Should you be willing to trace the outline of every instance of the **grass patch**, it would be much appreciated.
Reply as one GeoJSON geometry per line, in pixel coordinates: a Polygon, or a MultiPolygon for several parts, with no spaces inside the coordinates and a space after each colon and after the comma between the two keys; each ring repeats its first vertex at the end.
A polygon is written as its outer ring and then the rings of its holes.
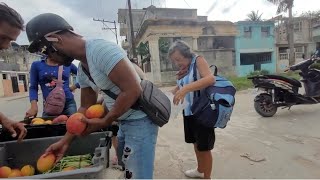
{"type": "Polygon", "coordinates": [[[252,81],[247,79],[247,77],[229,77],[228,79],[230,80],[238,91],[241,90],[245,90],[249,88],[252,88],[253,86],[252,81]]]}
{"type": "MultiPolygon", "coordinates": [[[[247,79],[247,77],[228,77],[228,80],[230,80],[238,91],[242,90],[246,90],[250,88],[253,88],[253,85],[251,80],[247,79]]],[[[298,80],[302,79],[301,78],[297,72],[289,72],[287,73],[283,73],[277,74],[283,76],[290,78],[294,78],[298,80]]]]}

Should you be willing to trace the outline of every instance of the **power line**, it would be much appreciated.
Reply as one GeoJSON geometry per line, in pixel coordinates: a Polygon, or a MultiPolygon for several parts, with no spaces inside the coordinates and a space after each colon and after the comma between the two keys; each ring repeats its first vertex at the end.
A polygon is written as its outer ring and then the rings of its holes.
{"type": "Polygon", "coordinates": [[[101,29],[106,30],[111,30],[111,32],[115,35],[117,44],[118,44],[118,37],[117,30],[116,21],[109,21],[102,19],[103,20],[93,18],[93,21],[98,21],[103,23],[104,27],[101,29]],[[105,23],[113,23],[114,27],[115,28],[111,28],[105,23]]]}
{"type": "Polygon", "coordinates": [[[190,9],[191,7],[187,2],[186,0],[183,1],[187,4],[187,5],[190,9]]]}

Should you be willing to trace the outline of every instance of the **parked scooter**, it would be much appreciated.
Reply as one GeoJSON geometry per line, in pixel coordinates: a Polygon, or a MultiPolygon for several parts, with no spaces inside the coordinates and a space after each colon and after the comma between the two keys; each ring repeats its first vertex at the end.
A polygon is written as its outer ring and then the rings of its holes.
{"type": "Polygon", "coordinates": [[[320,70],[314,69],[310,67],[310,66],[320,59],[314,56],[313,56],[309,59],[301,62],[297,64],[290,67],[287,71],[300,71],[299,74],[303,80],[299,81],[293,78],[288,78],[283,76],[275,75],[262,75],[250,77],[247,79],[251,79],[253,83],[255,88],[258,88],[258,91],[261,90],[263,91],[257,95],[254,100],[254,107],[257,113],[264,117],[272,117],[277,111],[278,107],[289,108],[294,105],[311,104],[316,104],[320,102],[320,70]],[[299,94],[299,89],[303,87],[301,83],[304,83],[305,94],[299,94]]]}

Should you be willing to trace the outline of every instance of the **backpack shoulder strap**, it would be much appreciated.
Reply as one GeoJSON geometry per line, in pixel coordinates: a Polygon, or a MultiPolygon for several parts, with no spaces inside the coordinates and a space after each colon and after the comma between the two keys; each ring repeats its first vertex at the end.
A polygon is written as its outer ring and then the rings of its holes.
{"type": "MultiPolygon", "coordinates": [[[[197,81],[197,64],[196,63],[199,56],[200,55],[196,55],[195,57],[195,61],[193,65],[193,78],[194,82],[197,81]]],[[[200,96],[200,90],[196,91],[194,91],[194,96],[200,96]]]]}
{"type": "Polygon", "coordinates": [[[61,65],[60,67],[59,65],[58,74],[58,79],[57,83],[58,85],[62,85],[63,81],[62,80],[63,69],[63,65],[61,65]]]}
{"type": "MultiPolygon", "coordinates": [[[[109,90],[105,90],[101,89],[104,93],[110,97],[115,100],[117,99],[118,95],[117,95],[111,91],[109,90]]],[[[82,65],[81,68],[85,74],[86,74],[90,81],[94,83],[96,86],[96,84],[88,71],[84,68],[83,67],[82,65]]],[[[138,102],[134,102],[136,103],[132,105],[131,108],[136,110],[140,110],[140,108],[139,101],[136,101],[138,102]]]]}
{"type": "MultiPolygon", "coordinates": [[[[118,95],[117,95],[109,90],[101,90],[110,97],[115,100],[117,99],[118,95]]],[[[88,71],[82,66],[81,67],[81,68],[83,71],[87,76],[91,82],[93,82],[96,86],[96,84],[88,71]]]]}

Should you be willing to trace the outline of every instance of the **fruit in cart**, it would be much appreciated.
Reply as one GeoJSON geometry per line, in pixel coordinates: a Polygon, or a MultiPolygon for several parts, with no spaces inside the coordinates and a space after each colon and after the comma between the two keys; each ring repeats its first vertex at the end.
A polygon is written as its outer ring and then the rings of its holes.
{"type": "Polygon", "coordinates": [[[62,171],[69,171],[76,170],[76,168],[71,166],[69,167],[65,167],[67,168],[62,169],[62,171]]]}
{"type": "Polygon", "coordinates": [[[9,175],[8,177],[10,178],[11,177],[21,177],[22,175],[21,171],[18,169],[13,169],[9,175]]]}
{"type": "Polygon", "coordinates": [[[33,166],[29,165],[25,165],[25,166],[21,168],[21,172],[22,176],[33,176],[35,174],[35,170],[33,166]]]}
{"type": "Polygon", "coordinates": [[[44,124],[45,120],[44,120],[41,118],[34,118],[31,122],[31,124],[44,124]]]}
{"type": "Polygon", "coordinates": [[[2,166],[1,168],[0,166],[0,178],[8,178],[8,177],[11,173],[12,172],[11,168],[6,166],[2,166]]]}
{"type": "Polygon", "coordinates": [[[86,114],[85,114],[87,118],[91,119],[94,118],[101,118],[103,116],[104,112],[104,106],[99,104],[95,104],[97,105],[93,105],[89,107],[86,111],[86,114]]]}
{"type": "Polygon", "coordinates": [[[44,122],[46,123],[44,124],[49,124],[49,125],[54,123],[50,120],[48,120],[44,122]]]}
{"type": "Polygon", "coordinates": [[[72,134],[77,135],[81,135],[86,128],[86,123],[82,121],[82,118],[84,118],[84,115],[80,113],[76,113],[72,115],[71,115],[67,121],[66,126],[67,131],[72,134]]]}
{"type": "Polygon", "coordinates": [[[41,125],[45,124],[45,121],[35,121],[31,124],[34,125],[41,125]]]}
{"type": "Polygon", "coordinates": [[[63,123],[67,121],[68,120],[68,116],[64,115],[59,115],[58,117],[54,118],[52,122],[53,122],[53,124],[63,123]]]}
{"type": "Polygon", "coordinates": [[[49,154],[46,156],[42,155],[38,160],[37,163],[37,170],[42,173],[47,171],[51,169],[53,167],[56,160],[56,158],[54,154],[49,154]]]}

